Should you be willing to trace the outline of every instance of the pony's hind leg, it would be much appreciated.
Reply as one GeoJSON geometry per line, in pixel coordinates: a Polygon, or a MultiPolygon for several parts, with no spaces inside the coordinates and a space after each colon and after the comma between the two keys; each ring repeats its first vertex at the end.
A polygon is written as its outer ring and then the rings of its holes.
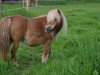
{"type": "Polygon", "coordinates": [[[2,51],[2,60],[5,61],[7,60],[7,52],[4,48],[2,51]]]}
{"type": "Polygon", "coordinates": [[[20,43],[21,42],[15,42],[14,41],[13,46],[11,50],[11,59],[13,64],[16,64],[16,52],[18,47],[20,43]]]}
{"type": "Polygon", "coordinates": [[[42,63],[47,63],[48,58],[50,57],[51,49],[51,44],[52,40],[48,40],[45,44],[45,45],[42,57],[42,63]]]}

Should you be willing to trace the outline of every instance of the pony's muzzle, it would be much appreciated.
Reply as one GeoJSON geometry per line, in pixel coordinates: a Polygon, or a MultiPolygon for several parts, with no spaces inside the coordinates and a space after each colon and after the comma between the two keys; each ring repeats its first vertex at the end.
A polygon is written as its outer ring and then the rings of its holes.
{"type": "Polygon", "coordinates": [[[49,25],[48,25],[46,26],[45,27],[45,32],[52,32],[54,29],[54,24],[53,26],[49,25]]]}

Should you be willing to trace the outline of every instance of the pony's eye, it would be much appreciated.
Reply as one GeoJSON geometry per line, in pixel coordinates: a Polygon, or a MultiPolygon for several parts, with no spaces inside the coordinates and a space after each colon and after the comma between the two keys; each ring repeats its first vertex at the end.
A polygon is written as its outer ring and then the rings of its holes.
{"type": "Polygon", "coordinates": [[[56,17],[54,20],[55,21],[57,21],[56,17]]]}

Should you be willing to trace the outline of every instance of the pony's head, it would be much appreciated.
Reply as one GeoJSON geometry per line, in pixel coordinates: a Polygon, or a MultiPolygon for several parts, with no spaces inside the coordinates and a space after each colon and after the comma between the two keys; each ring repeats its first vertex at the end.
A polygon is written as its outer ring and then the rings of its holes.
{"type": "MultiPolygon", "coordinates": [[[[58,33],[63,26],[64,28],[64,30],[67,30],[67,22],[65,17],[63,13],[61,13],[63,12],[57,9],[52,9],[54,10],[50,10],[47,15],[47,25],[45,27],[45,31],[51,33],[49,32],[58,31],[58,33]]],[[[67,31],[65,31],[65,32],[66,32],[67,31]]]]}

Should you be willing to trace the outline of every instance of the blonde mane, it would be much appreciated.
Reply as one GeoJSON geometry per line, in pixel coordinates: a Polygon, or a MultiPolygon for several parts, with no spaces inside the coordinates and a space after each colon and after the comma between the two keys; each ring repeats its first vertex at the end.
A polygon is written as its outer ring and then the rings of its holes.
{"type": "Polygon", "coordinates": [[[56,19],[59,23],[61,20],[61,18],[59,12],[58,14],[58,9],[54,9],[50,11],[49,12],[47,15],[47,22],[50,22],[55,20],[56,19]]]}
{"type": "Polygon", "coordinates": [[[47,15],[42,15],[37,17],[35,18],[38,18],[43,17],[47,15]]]}
{"type": "Polygon", "coordinates": [[[63,12],[61,11],[60,11],[62,16],[63,22],[63,26],[62,30],[63,28],[63,33],[66,34],[67,34],[68,29],[67,31],[68,27],[67,26],[67,20],[63,12]]]}

